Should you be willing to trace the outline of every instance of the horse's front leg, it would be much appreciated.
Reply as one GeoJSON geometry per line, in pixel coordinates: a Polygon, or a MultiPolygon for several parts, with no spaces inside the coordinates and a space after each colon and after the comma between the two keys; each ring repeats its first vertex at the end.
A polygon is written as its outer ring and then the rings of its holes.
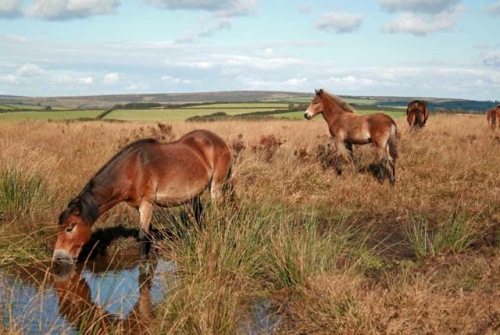
{"type": "Polygon", "coordinates": [[[149,254],[151,246],[150,225],[151,218],[152,214],[152,203],[145,201],[143,201],[138,209],[140,217],[140,228],[138,240],[140,245],[140,259],[146,259],[149,254]]]}

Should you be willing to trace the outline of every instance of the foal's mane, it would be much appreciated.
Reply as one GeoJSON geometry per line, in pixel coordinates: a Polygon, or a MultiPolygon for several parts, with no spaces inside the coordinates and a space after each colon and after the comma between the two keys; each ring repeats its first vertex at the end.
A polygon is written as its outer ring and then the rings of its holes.
{"type": "Polygon", "coordinates": [[[323,90],[321,95],[327,98],[327,100],[329,100],[337,105],[344,111],[350,113],[355,113],[355,111],[352,106],[351,107],[348,103],[337,96],[334,95],[323,90]]]}
{"type": "Polygon", "coordinates": [[[96,184],[95,180],[99,175],[118,162],[123,157],[138,147],[147,144],[157,143],[158,141],[154,139],[142,139],[131,143],[116,154],[102,167],[93,176],[78,195],[68,203],[68,208],[59,215],[59,225],[63,224],[71,213],[75,210],[79,211],[79,216],[86,222],[91,224],[96,221],[100,214],[94,191],[101,186],[96,184]]]}

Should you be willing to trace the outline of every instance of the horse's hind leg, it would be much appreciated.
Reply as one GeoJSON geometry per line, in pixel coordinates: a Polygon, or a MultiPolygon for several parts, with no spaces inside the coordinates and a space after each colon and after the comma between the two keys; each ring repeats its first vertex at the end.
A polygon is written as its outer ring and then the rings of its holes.
{"type": "Polygon", "coordinates": [[[148,256],[150,251],[151,246],[150,231],[150,224],[152,213],[152,203],[145,201],[143,201],[138,209],[140,217],[140,228],[138,240],[140,245],[140,258],[145,260],[148,256]]]}
{"type": "Polygon", "coordinates": [[[388,169],[388,171],[390,175],[390,182],[393,187],[395,184],[395,166],[396,162],[394,157],[391,156],[389,144],[387,144],[386,147],[386,154],[387,160],[389,164],[390,169],[388,169]]]}

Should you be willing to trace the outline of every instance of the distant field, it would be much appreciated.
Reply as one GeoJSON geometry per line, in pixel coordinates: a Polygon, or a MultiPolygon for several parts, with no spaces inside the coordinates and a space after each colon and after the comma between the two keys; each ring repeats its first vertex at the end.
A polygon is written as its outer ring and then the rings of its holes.
{"type": "MultiPolygon", "coordinates": [[[[343,100],[351,104],[373,105],[375,105],[380,102],[380,100],[363,98],[346,98],[342,97],[342,101],[343,100]]],[[[283,101],[299,103],[309,103],[311,100],[314,94],[310,94],[312,95],[309,97],[305,97],[289,98],[277,100],[278,101],[283,101]]]]}
{"type": "MultiPolygon", "coordinates": [[[[175,122],[181,122],[193,116],[204,116],[220,112],[224,112],[228,115],[240,115],[250,113],[266,112],[288,108],[288,104],[244,103],[246,104],[226,104],[206,105],[186,108],[172,109],[121,109],[115,110],[105,116],[104,119],[109,119],[133,121],[152,121],[175,122]],[[222,108],[216,106],[224,106],[222,108]]],[[[67,120],[85,118],[96,118],[103,110],[52,111],[14,111],[8,112],[0,113],[0,121],[14,121],[41,120],[67,120]]],[[[301,119],[304,111],[297,111],[296,112],[269,114],[262,115],[278,118],[301,119]]],[[[396,119],[404,116],[403,109],[402,112],[381,111],[396,119]]],[[[375,112],[368,110],[356,110],[361,114],[369,114],[375,112]]]]}
{"type": "Polygon", "coordinates": [[[102,112],[101,110],[82,110],[78,111],[38,111],[16,112],[12,112],[0,113],[0,121],[17,121],[40,120],[64,120],[69,119],[90,118],[94,118],[102,112]]]}
{"type": "Polygon", "coordinates": [[[136,110],[121,109],[115,110],[106,115],[104,119],[111,119],[135,121],[160,121],[169,122],[184,121],[189,118],[195,116],[203,116],[213,114],[219,112],[223,112],[229,115],[238,115],[248,113],[271,111],[278,109],[284,109],[288,108],[288,104],[266,103],[234,103],[229,104],[209,104],[185,108],[173,109],[158,109],[136,110]]]}
{"type": "Polygon", "coordinates": [[[202,104],[195,106],[191,106],[187,109],[241,109],[243,108],[256,109],[256,111],[268,110],[281,109],[288,109],[288,103],[218,103],[216,104],[202,104]]]}
{"type": "MultiPolygon", "coordinates": [[[[394,119],[397,119],[405,116],[405,112],[380,111],[366,110],[365,110],[356,110],[357,113],[362,114],[372,114],[380,112],[386,114],[390,116],[394,119]]],[[[269,115],[276,118],[300,119],[304,119],[304,112],[306,111],[301,111],[297,112],[284,113],[276,114],[269,115]]]]}

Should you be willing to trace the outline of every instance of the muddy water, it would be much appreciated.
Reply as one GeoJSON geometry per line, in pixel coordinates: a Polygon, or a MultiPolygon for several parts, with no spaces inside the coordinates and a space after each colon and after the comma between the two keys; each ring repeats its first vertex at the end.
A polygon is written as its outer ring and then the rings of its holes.
{"type": "MultiPolygon", "coordinates": [[[[80,265],[68,272],[51,271],[49,264],[41,264],[23,267],[0,269],[0,320],[5,330],[18,331],[24,334],[53,334],[108,333],[116,329],[128,333],[139,334],[147,332],[154,307],[167,297],[167,280],[175,279],[175,268],[172,262],[160,260],[142,263],[132,257],[121,259],[113,259],[101,258],[97,261],[90,261],[84,266],[80,265]]],[[[249,322],[241,326],[241,334],[272,334],[279,320],[265,299],[255,303],[248,318],[249,322]]]]}
{"type": "Polygon", "coordinates": [[[148,314],[166,295],[166,276],[172,276],[174,268],[173,263],[160,260],[144,264],[130,258],[119,261],[102,258],[98,261],[89,262],[84,266],[80,266],[61,276],[55,276],[47,264],[17,268],[2,269],[0,273],[0,320],[6,330],[20,330],[24,334],[76,334],[87,331],[92,324],[99,324],[98,328],[103,329],[113,326],[122,329],[138,330],[148,327],[148,314]]]}

